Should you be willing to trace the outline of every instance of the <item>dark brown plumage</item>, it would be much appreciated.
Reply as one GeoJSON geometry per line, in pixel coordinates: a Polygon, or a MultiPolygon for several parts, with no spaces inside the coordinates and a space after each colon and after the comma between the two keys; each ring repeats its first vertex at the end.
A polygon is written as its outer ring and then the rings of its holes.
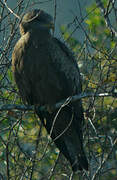
{"type": "MultiPolygon", "coordinates": [[[[28,13],[24,16],[20,25],[20,29],[21,37],[15,46],[12,56],[12,67],[16,83],[19,89],[20,94],[24,102],[33,105],[39,104],[40,106],[45,105],[52,105],[70,96],[81,93],[81,83],[79,70],[76,62],[72,54],[68,48],[61,42],[55,38],[51,35],[50,30],[52,27],[52,17],[43,11],[37,9],[28,13]]],[[[70,162],[73,170],[74,171],[85,169],[88,170],[88,164],[83,148],[82,128],[84,119],[82,105],[81,100],[78,101],[73,103],[62,108],[55,120],[55,118],[57,111],[49,113],[50,112],[43,113],[40,115],[37,111],[37,113],[42,121],[42,123],[44,118],[46,118],[46,124],[44,124],[49,134],[51,131],[51,136],[56,145],[59,149],[70,162]],[[53,129],[51,129],[53,125],[53,129]]]]}

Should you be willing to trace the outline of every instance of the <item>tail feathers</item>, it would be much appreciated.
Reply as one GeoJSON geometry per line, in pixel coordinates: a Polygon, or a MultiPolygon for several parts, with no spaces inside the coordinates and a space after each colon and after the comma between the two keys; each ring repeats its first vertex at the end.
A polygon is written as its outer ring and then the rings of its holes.
{"type": "Polygon", "coordinates": [[[75,172],[79,170],[82,171],[83,169],[88,170],[88,162],[86,158],[85,154],[81,156],[78,156],[76,157],[74,162],[71,162],[72,170],[75,172]]]}
{"type": "Polygon", "coordinates": [[[83,150],[82,156],[77,158],[79,159],[78,160],[82,169],[88,170],[88,162],[85,154],[83,150]]]}
{"type": "Polygon", "coordinates": [[[67,160],[69,160],[72,167],[72,170],[75,172],[79,170],[84,170],[82,169],[88,170],[88,162],[85,154],[81,143],[80,144],[80,140],[79,139],[79,144],[75,144],[67,139],[65,139],[65,142],[67,150],[69,155],[69,159],[67,160]]]}

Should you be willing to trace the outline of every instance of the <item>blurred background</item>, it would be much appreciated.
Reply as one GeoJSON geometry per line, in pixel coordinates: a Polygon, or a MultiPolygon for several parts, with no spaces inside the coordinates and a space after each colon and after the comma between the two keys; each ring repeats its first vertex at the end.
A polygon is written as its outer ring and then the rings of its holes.
{"type": "Polygon", "coordinates": [[[10,0],[1,0],[0,3],[0,180],[4,180],[9,179],[13,180],[17,179],[26,180],[69,180],[73,179],[78,180],[116,180],[117,178],[117,0],[71,0],[17,0],[12,1],[10,0]],[[73,51],[79,66],[81,74],[83,90],[86,94],[86,98],[82,98],[84,110],[85,123],[83,131],[84,133],[84,146],[89,163],[89,171],[78,172],[78,175],[73,175],[69,163],[56,147],[48,134],[33,110],[25,110],[17,88],[13,78],[11,66],[11,57],[14,46],[20,37],[19,30],[19,24],[21,20],[17,19],[30,10],[35,8],[39,8],[44,10],[53,16],[55,27],[54,36],[62,41],[73,51]]]}

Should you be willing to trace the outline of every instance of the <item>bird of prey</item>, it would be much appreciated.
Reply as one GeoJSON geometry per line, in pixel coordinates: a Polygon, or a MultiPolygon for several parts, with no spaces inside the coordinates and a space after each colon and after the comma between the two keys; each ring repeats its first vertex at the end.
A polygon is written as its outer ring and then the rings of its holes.
{"type": "MultiPolygon", "coordinates": [[[[37,105],[41,106],[46,105],[50,107],[60,101],[76,94],[80,94],[82,90],[81,85],[80,73],[78,68],[77,63],[72,53],[64,43],[60,41],[52,35],[51,30],[53,27],[53,20],[51,16],[44,11],[39,9],[34,9],[24,15],[20,24],[20,31],[21,37],[16,44],[13,51],[12,56],[12,68],[14,76],[15,81],[19,90],[20,96],[22,97],[23,101],[30,105],[37,105]]],[[[70,163],[73,171],[82,170],[88,170],[88,162],[83,149],[83,134],[82,130],[84,118],[82,104],[81,100],[79,100],[62,107],[58,114],[58,110],[50,111],[49,109],[47,112],[37,113],[51,137],[54,142],[58,148],[63,154],[70,163]]]]}

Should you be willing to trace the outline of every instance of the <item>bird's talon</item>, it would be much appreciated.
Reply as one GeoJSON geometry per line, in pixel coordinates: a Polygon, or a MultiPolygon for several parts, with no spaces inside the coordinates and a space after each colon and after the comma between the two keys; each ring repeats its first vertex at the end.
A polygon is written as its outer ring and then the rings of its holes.
{"type": "Polygon", "coordinates": [[[52,105],[46,105],[46,108],[47,112],[51,113],[49,114],[53,113],[54,109],[52,105]]]}

